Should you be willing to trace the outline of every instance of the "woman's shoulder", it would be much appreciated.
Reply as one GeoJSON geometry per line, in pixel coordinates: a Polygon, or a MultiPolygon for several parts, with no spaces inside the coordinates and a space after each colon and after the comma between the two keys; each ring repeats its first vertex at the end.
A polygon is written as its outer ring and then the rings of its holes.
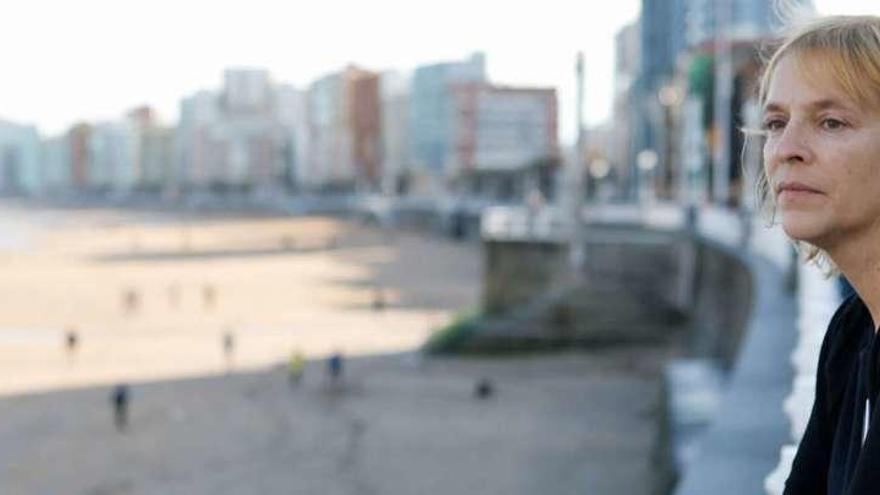
{"type": "Polygon", "coordinates": [[[842,302],[831,319],[825,336],[820,355],[820,364],[824,363],[826,367],[835,368],[855,361],[862,346],[866,345],[872,330],[872,321],[869,311],[858,295],[853,294],[842,302]]]}

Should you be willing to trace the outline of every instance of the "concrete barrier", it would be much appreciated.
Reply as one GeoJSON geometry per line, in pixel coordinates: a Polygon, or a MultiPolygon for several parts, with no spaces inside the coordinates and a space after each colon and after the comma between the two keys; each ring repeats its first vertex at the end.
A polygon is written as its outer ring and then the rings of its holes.
{"type": "MultiPolygon", "coordinates": [[[[692,230],[686,232],[684,222],[665,222],[659,227],[641,213],[631,221],[594,222],[585,233],[583,272],[571,273],[564,241],[548,246],[546,238],[536,242],[499,236],[486,239],[487,266],[484,306],[493,318],[475,332],[470,345],[498,348],[518,342],[522,345],[589,345],[599,342],[644,342],[667,338],[682,338],[688,355],[715,359],[728,371],[718,413],[698,442],[698,456],[681,472],[676,495],[762,493],[765,479],[779,462],[780,448],[788,443],[791,426],[797,428],[799,422],[790,423],[781,405],[792,384],[793,376],[788,357],[795,345],[797,309],[790,287],[789,248],[775,230],[772,236],[760,222],[743,222],[740,212],[702,211],[692,230]]],[[[790,406],[793,416],[799,414],[804,400],[800,395],[790,406]]]]}
{"type": "Polygon", "coordinates": [[[523,348],[527,343],[545,347],[663,341],[672,338],[683,339],[690,354],[720,360],[726,368],[731,366],[742,339],[752,295],[751,279],[745,265],[729,253],[682,231],[606,225],[589,227],[585,235],[584,260],[580,275],[571,271],[568,242],[551,239],[484,239],[486,262],[482,306],[488,319],[485,326],[475,333],[468,348],[523,348]]]}

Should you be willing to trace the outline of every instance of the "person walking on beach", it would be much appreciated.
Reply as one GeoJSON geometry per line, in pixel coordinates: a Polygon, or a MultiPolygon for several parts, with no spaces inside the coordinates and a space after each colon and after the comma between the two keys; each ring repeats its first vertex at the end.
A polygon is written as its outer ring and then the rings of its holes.
{"type": "Polygon", "coordinates": [[[222,346],[227,368],[231,368],[232,367],[235,349],[235,336],[230,330],[224,333],[222,340],[222,346]]]}
{"type": "Polygon", "coordinates": [[[330,355],[327,361],[327,369],[331,384],[338,385],[342,379],[344,360],[342,353],[339,350],[330,355]]]}
{"type": "Polygon", "coordinates": [[[79,338],[76,329],[72,327],[68,327],[67,331],[65,333],[65,347],[69,355],[73,355],[77,349],[79,342],[79,338]]]}
{"type": "Polygon", "coordinates": [[[136,289],[132,288],[124,290],[123,297],[123,309],[126,315],[132,315],[138,310],[140,302],[140,297],[136,289]]]}
{"type": "Polygon", "coordinates": [[[381,311],[385,309],[386,305],[386,301],[385,294],[381,287],[375,286],[373,292],[372,310],[377,311],[381,311]]]}
{"type": "Polygon", "coordinates": [[[120,384],[113,388],[111,396],[111,401],[114,413],[114,423],[117,431],[122,432],[126,430],[128,422],[129,392],[129,387],[125,384],[120,384]]]}
{"type": "Polygon", "coordinates": [[[301,381],[304,373],[305,363],[305,359],[302,353],[298,351],[295,351],[291,353],[288,365],[288,374],[291,385],[298,385],[301,381]]]}
{"type": "Polygon", "coordinates": [[[213,284],[205,284],[202,289],[203,306],[205,310],[212,310],[216,306],[217,298],[217,290],[213,284]]]}
{"type": "Polygon", "coordinates": [[[817,19],[798,28],[784,39],[767,64],[760,86],[759,101],[762,107],[762,122],[764,170],[759,189],[765,208],[808,258],[830,273],[841,272],[851,284],[855,293],[844,301],[831,319],[820,351],[813,408],[785,486],[785,495],[874,495],[880,493],[880,343],[876,327],[880,321],[880,16],[839,16],[817,19]]]}
{"type": "Polygon", "coordinates": [[[474,397],[478,399],[483,400],[491,398],[493,395],[495,387],[490,379],[484,377],[480,379],[475,383],[474,392],[474,397]]]}

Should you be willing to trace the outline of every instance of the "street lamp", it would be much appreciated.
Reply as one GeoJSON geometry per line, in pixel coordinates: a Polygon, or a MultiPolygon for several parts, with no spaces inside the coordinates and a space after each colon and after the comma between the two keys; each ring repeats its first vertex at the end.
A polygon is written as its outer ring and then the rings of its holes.
{"type": "Polygon", "coordinates": [[[604,179],[609,174],[610,170],[610,164],[606,159],[602,158],[596,158],[590,162],[589,170],[592,178],[599,180],[604,179]]]}
{"type": "Polygon", "coordinates": [[[658,99],[661,105],[665,107],[673,107],[679,105],[683,100],[683,95],[681,89],[675,85],[669,84],[669,85],[662,86],[658,92],[658,99]]]}
{"type": "Polygon", "coordinates": [[[663,143],[663,171],[660,185],[663,196],[667,198],[672,198],[674,172],[673,167],[674,153],[673,134],[673,109],[678,107],[682,102],[684,97],[682,90],[677,86],[673,84],[668,84],[661,87],[658,91],[657,98],[663,110],[663,134],[664,138],[663,143]]]}
{"type": "Polygon", "coordinates": [[[577,113],[577,140],[575,154],[575,159],[571,168],[570,203],[569,207],[572,225],[572,233],[569,252],[569,263],[571,271],[578,280],[581,275],[584,264],[584,229],[582,212],[584,188],[584,165],[585,139],[583,125],[583,114],[584,90],[583,85],[585,68],[583,52],[578,52],[576,57],[577,113]]]}

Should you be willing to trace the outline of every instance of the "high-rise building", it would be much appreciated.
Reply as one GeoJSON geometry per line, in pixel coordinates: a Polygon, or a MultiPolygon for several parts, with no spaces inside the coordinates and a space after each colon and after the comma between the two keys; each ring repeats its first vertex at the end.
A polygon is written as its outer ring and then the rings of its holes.
{"type": "Polygon", "coordinates": [[[39,191],[41,186],[40,161],[41,145],[38,133],[34,126],[16,124],[8,121],[0,121],[0,191],[7,193],[24,194],[33,194],[39,191]]]}
{"type": "Polygon", "coordinates": [[[161,125],[154,125],[139,130],[139,154],[138,158],[140,167],[139,187],[145,190],[154,192],[165,190],[170,187],[174,180],[173,157],[174,129],[170,127],[161,125]]]}
{"type": "Polygon", "coordinates": [[[136,161],[137,157],[137,139],[132,125],[128,122],[105,122],[97,123],[92,127],[88,142],[89,156],[88,186],[90,190],[118,195],[124,195],[133,191],[137,183],[136,161]]]}
{"type": "Polygon", "coordinates": [[[224,84],[220,92],[202,91],[182,100],[175,152],[178,172],[173,174],[181,187],[219,191],[228,190],[251,191],[264,195],[271,195],[286,187],[292,187],[296,184],[297,134],[304,134],[303,118],[296,115],[303,108],[301,95],[291,88],[272,84],[267,71],[260,69],[235,69],[224,72],[224,84]]]}
{"type": "Polygon", "coordinates": [[[344,184],[351,185],[354,181],[354,169],[345,158],[351,154],[344,152],[350,148],[351,139],[349,126],[346,126],[345,107],[343,103],[344,81],[341,73],[333,73],[320,78],[311,84],[308,93],[309,153],[307,183],[310,188],[343,187],[344,184]]]}
{"type": "Polygon", "coordinates": [[[642,0],[642,11],[639,25],[641,30],[640,49],[640,65],[639,82],[642,90],[648,93],[654,92],[669,79],[673,76],[675,72],[677,59],[685,47],[685,34],[686,0],[642,0]]]}
{"type": "Polygon", "coordinates": [[[308,116],[306,111],[307,101],[307,96],[305,92],[288,85],[280,85],[276,91],[276,116],[283,145],[282,153],[284,165],[283,180],[286,186],[291,189],[298,189],[305,183],[306,179],[308,155],[308,116]]]}
{"type": "Polygon", "coordinates": [[[71,182],[71,186],[75,189],[82,191],[89,188],[90,180],[90,168],[91,154],[90,143],[92,131],[92,126],[86,123],[78,123],[71,127],[67,133],[67,143],[69,147],[69,174],[71,182]]]}
{"type": "MultiPolygon", "coordinates": [[[[661,89],[671,84],[676,72],[677,63],[685,47],[685,21],[686,7],[685,0],[642,0],[642,13],[640,19],[640,70],[633,88],[632,100],[635,110],[632,128],[634,133],[633,140],[635,154],[651,155],[659,158],[658,167],[661,171],[670,169],[672,165],[664,160],[671,154],[663,152],[669,142],[666,110],[661,104],[660,99],[661,89]]],[[[636,164],[631,162],[630,177],[636,177],[636,164]]],[[[635,190],[631,186],[630,195],[635,194],[635,190]]]]}
{"type": "Polygon", "coordinates": [[[524,197],[526,191],[536,188],[549,195],[553,194],[551,177],[558,163],[557,118],[557,101],[555,88],[519,88],[478,83],[465,83],[454,86],[452,96],[453,117],[450,141],[454,151],[446,173],[462,192],[481,197],[507,201],[524,197]]]}
{"type": "Polygon", "coordinates": [[[43,140],[42,145],[42,187],[42,191],[49,194],[54,194],[67,192],[71,190],[73,186],[70,163],[70,158],[71,149],[68,136],[65,134],[54,136],[43,140]]]}
{"type": "Polygon", "coordinates": [[[225,71],[221,110],[223,117],[216,130],[223,147],[226,149],[225,164],[220,180],[227,185],[253,187],[266,191],[280,186],[284,171],[282,149],[274,116],[276,110],[274,88],[270,82],[268,72],[261,69],[235,69],[225,71]]]}
{"type": "Polygon", "coordinates": [[[171,184],[173,177],[172,173],[173,141],[174,133],[172,128],[161,125],[155,112],[151,107],[142,106],[132,110],[128,114],[128,121],[132,128],[135,140],[134,173],[134,182],[137,189],[155,192],[159,191],[171,184]]]}
{"type": "Polygon", "coordinates": [[[688,47],[692,47],[713,41],[715,36],[716,28],[716,23],[715,6],[718,0],[686,0],[685,40],[688,47]]]}
{"type": "Polygon", "coordinates": [[[381,116],[383,191],[400,194],[408,192],[412,185],[413,177],[410,165],[408,133],[409,111],[409,94],[408,81],[400,74],[396,72],[386,72],[381,75],[380,88],[382,109],[381,116]]]}
{"type": "Polygon", "coordinates": [[[309,130],[309,183],[311,187],[350,190],[354,188],[374,189],[380,187],[381,175],[381,109],[379,90],[379,74],[351,66],[342,71],[322,77],[311,85],[308,98],[309,130]]]}
{"type": "Polygon", "coordinates": [[[419,67],[414,71],[410,103],[410,122],[409,137],[411,144],[411,159],[415,165],[429,170],[439,176],[447,175],[455,157],[453,138],[453,121],[452,86],[460,84],[486,82],[485,56],[478,52],[465,61],[438,63],[419,67]]]}
{"type": "Polygon", "coordinates": [[[224,153],[213,129],[220,120],[219,98],[215,92],[203,90],[182,99],[180,106],[180,114],[177,134],[174,165],[177,187],[203,189],[218,181],[220,176],[219,163],[223,158],[224,153]]]}
{"type": "MultiPolygon", "coordinates": [[[[695,196],[707,196],[718,203],[739,204],[744,192],[749,186],[743,173],[742,154],[743,138],[739,130],[745,124],[744,117],[760,68],[758,51],[762,42],[776,37],[785,24],[812,10],[812,0],[798,0],[786,2],[783,11],[780,3],[761,0],[687,0],[687,40],[691,55],[687,69],[690,91],[684,135],[697,136],[694,126],[705,127],[706,139],[704,166],[694,161],[688,168],[698,171],[699,181],[706,183],[695,196]],[[711,165],[705,163],[710,156],[711,165]]],[[[689,137],[684,140],[693,143],[687,155],[702,154],[697,138],[689,137]]]]}
{"type": "Polygon", "coordinates": [[[453,162],[455,166],[454,172],[481,171],[510,171],[524,168],[537,160],[558,155],[557,101],[556,90],[552,88],[521,88],[477,83],[459,85],[453,88],[455,116],[452,139],[455,152],[453,162]]]}
{"type": "Polygon", "coordinates": [[[346,72],[349,84],[349,113],[353,130],[353,152],[354,164],[360,184],[374,190],[380,186],[381,176],[381,116],[380,79],[377,73],[350,67],[346,72]]]}
{"type": "Polygon", "coordinates": [[[781,10],[780,3],[763,0],[685,0],[686,18],[685,38],[687,47],[693,47],[713,42],[716,36],[719,23],[719,14],[729,18],[730,35],[733,40],[753,40],[767,37],[779,31],[786,23],[785,15],[797,15],[802,10],[810,10],[814,7],[812,0],[796,0],[788,2],[785,11],[781,10]],[[726,9],[726,14],[721,14],[722,9],[726,9]]]}
{"type": "Polygon", "coordinates": [[[263,69],[252,68],[248,69],[239,68],[237,69],[227,69],[224,73],[224,83],[222,95],[222,108],[228,115],[266,115],[271,113],[273,105],[273,91],[268,72],[263,69]]]}
{"type": "Polygon", "coordinates": [[[618,186],[627,192],[635,187],[636,161],[635,137],[633,123],[638,121],[638,109],[635,104],[636,98],[635,87],[639,73],[641,52],[640,39],[640,27],[638,21],[622,27],[615,36],[615,57],[613,119],[614,124],[609,152],[609,159],[618,179],[618,186]]]}

